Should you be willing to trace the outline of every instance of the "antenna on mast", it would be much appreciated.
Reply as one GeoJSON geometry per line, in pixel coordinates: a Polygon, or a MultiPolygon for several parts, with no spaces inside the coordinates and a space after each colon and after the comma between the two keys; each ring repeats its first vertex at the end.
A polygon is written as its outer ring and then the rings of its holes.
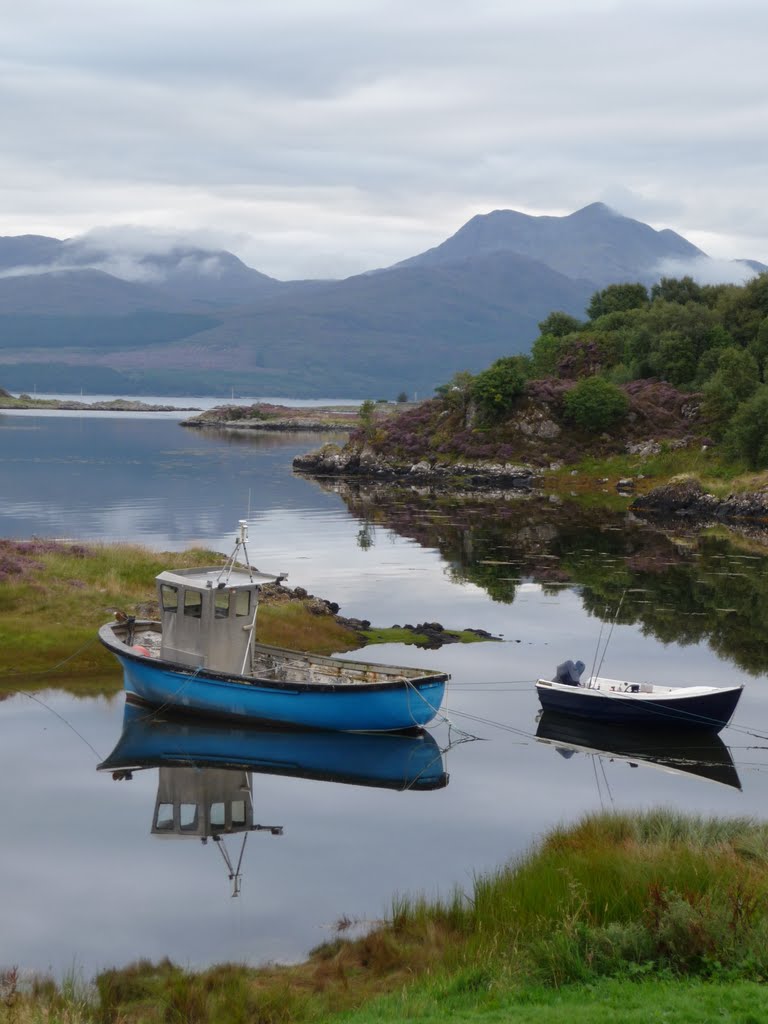
{"type": "Polygon", "coordinates": [[[225,575],[227,583],[238,559],[238,555],[242,547],[242,558],[248,570],[251,582],[253,582],[253,569],[250,563],[247,550],[248,532],[248,522],[244,519],[238,520],[238,533],[235,539],[235,547],[230,557],[225,564],[218,578],[219,582],[225,575]]]}

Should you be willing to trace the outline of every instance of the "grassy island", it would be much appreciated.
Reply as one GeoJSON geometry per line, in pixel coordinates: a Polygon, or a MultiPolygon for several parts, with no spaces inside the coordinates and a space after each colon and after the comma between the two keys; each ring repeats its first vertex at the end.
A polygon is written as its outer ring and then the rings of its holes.
{"type": "MultiPolygon", "coordinates": [[[[56,685],[77,692],[114,692],[122,686],[118,662],[96,640],[97,629],[118,610],[142,618],[158,618],[153,578],[164,569],[224,564],[224,555],[197,547],[184,552],[155,552],[135,544],[79,544],[36,539],[28,541],[0,540],[0,646],[4,653],[0,692],[56,685]]],[[[427,645],[432,637],[420,627],[371,628],[369,623],[342,619],[330,602],[284,586],[268,585],[262,589],[256,637],[261,642],[323,654],[344,653],[371,643],[401,642],[427,645]]],[[[444,630],[442,642],[473,642],[490,638],[476,630],[444,630]]]]}
{"type": "MultiPolygon", "coordinates": [[[[8,689],[21,682],[26,688],[53,684],[95,692],[117,690],[121,684],[120,668],[115,659],[95,640],[96,630],[118,610],[148,618],[157,617],[153,578],[170,565],[181,568],[225,563],[222,554],[198,548],[179,553],[158,553],[135,544],[73,544],[43,540],[19,541],[0,540],[0,638],[6,667],[0,680],[0,687],[8,689]]],[[[355,649],[361,642],[353,630],[343,627],[324,605],[310,598],[292,599],[288,591],[278,596],[267,597],[260,611],[258,638],[264,642],[282,644],[290,634],[296,646],[322,653],[355,649]]]]}
{"type": "Polygon", "coordinates": [[[42,979],[22,986],[17,973],[5,971],[0,1022],[55,1021],[133,1024],[159,1024],[166,1021],[231,1022],[386,1024],[403,1020],[497,1022],[583,1022],[697,1024],[765,1021],[768,966],[768,825],[746,820],[704,819],[663,811],[633,815],[619,813],[588,817],[573,827],[556,828],[528,855],[438,902],[402,897],[394,901],[387,920],[359,939],[344,939],[345,918],[340,921],[336,937],[313,950],[304,964],[256,968],[223,964],[195,973],[168,962],[135,964],[102,972],[90,983],[69,981],[63,986],[42,979]]]}

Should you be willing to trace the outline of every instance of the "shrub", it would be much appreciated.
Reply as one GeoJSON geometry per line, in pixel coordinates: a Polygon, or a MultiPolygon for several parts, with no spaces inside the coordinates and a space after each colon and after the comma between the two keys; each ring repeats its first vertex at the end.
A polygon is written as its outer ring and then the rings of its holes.
{"type": "Polygon", "coordinates": [[[364,437],[369,441],[375,428],[375,415],[376,403],[371,399],[365,399],[362,403],[358,411],[359,420],[364,437]]]}
{"type": "Polygon", "coordinates": [[[517,400],[524,391],[527,376],[528,360],[520,356],[512,356],[498,359],[487,369],[476,375],[472,382],[472,397],[476,403],[481,419],[487,422],[494,422],[511,412],[517,400]]]}
{"type": "Polygon", "coordinates": [[[744,458],[752,469],[768,468],[768,385],[763,384],[757,389],[754,394],[740,405],[733,416],[725,435],[725,449],[734,458],[744,458]]]}
{"type": "Polygon", "coordinates": [[[572,390],[568,392],[564,399],[565,415],[584,430],[603,431],[613,425],[626,414],[629,404],[627,397],[618,387],[601,377],[594,376],[579,381],[572,390]]]}
{"type": "Polygon", "coordinates": [[[550,335],[554,337],[562,337],[571,333],[579,331],[584,325],[581,321],[567,313],[562,311],[553,311],[542,321],[538,325],[541,335],[550,335]]]}
{"type": "Polygon", "coordinates": [[[647,289],[642,283],[621,283],[609,285],[604,289],[593,294],[587,309],[587,314],[592,321],[609,313],[626,311],[647,306],[649,302],[649,297],[647,289]]]}

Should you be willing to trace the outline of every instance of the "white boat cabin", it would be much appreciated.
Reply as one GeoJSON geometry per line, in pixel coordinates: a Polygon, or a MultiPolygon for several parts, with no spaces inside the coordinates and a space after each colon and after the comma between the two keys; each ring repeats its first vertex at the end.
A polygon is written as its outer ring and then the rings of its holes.
{"type": "Polygon", "coordinates": [[[285,577],[242,568],[213,567],[181,570],[166,570],[156,577],[162,629],[161,658],[184,665],[232,674],[247,674],[250,669],[256,622],[259,589],[266,583],[278,582],[285,577]]]}

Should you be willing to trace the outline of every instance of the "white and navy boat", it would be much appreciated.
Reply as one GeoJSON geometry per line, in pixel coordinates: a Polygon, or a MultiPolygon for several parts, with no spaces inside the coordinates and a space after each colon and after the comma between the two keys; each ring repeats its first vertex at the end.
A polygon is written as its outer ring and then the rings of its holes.
{"type": "Polygon", "coordinates": [[[743,690],[743,686],[723,688],[708,686],[671,687],[648,682],[634,682],[592,675],[582,682],[581,677],[585,669],[583,661],[568,661],[558,666],[554,679],[538,679],[536,689],[543,709],[598,722],[639,725],[660,728],[692,728],[719,731],[729,723],[743,690]]]}
{"type": "Polygon", "coordinates": [[[345,731],[397,731],[425,727],[438,713],[449,677],[446,673],[320,656],[255,642],[259,590],[265,583],[277,583],[286,576],[262,573],[250,566],[246,550],[247,524],[242,520],[233,554],[224,566],[165,571],[156,576],[161,621],[139,620],[128,617],[102,625],[98,639],[116,656],[123,668],[127,699],[154,707],[177,708],[187,713],[284,726],[345,731]],[[241,552],[246,564],[236,562],[241,552]]]}

